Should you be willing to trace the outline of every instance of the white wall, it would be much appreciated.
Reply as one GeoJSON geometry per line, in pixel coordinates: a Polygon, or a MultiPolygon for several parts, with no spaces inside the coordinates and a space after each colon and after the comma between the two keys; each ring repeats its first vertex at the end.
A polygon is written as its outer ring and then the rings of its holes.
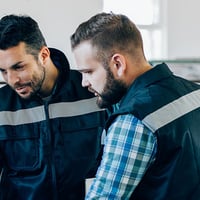
{"type": "Polygon", "coordinates": [[[69,60],[72,67],[73,68],[74,63],[72,53],[71,55],[70,41],[70,37],[73,32],[78,25],[83,21],[87,19],[91,16],[102,10],[102,0],[83,0],[85,1],[78,0],[1,0],[0,5],[0,17],[9,14],[27,14],[34,18],[38,23],[46,39],[48,46],[60,49],[66,54],[69,60]]]}
{"type": "Polygon", "coordinates": [[[168,57],[171,58],[196,58],[200,59],[200,20],[199,22],[200,16],[200,1],[198,0],[166,0],[168,3],[167,8],[168,6],[168,10],[167,12],[168,16],[167,20],[168,38],[168,57]]]}
{"type": "MultiPolygon", "coordinates": [[[[70,47],[70,40],[69,38],[79,24],[98,12],[102,11],[103,4],[103,0],[83,0],[85,1],[77,0],[1,0],[0,13],[0,18],[4,15],[13,13],[18,14],[26,14],[30,15],[37,20],[49,46],[58,48],[64,51],[68,58],[73,69],[74,63],[70,47]]],[[[160,0],[165,2],[164,12],[166,12],[168,16],[165,22],[167,32],[166,36],[167,44],[167,50],[166,54],[167,58],[200,58],[200,25],[199,21],[200,17],[200,11],[199,13],[200,4],[200,0],[160,0]]]]}

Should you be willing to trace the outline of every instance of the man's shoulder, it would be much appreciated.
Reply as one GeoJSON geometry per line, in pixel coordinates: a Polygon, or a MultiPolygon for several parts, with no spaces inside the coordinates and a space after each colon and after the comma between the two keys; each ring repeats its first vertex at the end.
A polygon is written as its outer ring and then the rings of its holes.
{"type": "Polygon", "coordinates": [[[66,95],[68,99],[78,99],[76,100],[86,99],[90,98],[95,97],[93,93],[89,92],[87,88],[82,86],[82,77],[81,73],[76,70],[70,69],[70,73],[68,78],[62,85],[63,87],[61,89],[63,94],[63,91],[65,91],[65,93],[64,95],[66,95]]]}
{"type": "Polygon", "coordinates": [[[70,79],[72,80],[76,80],[77,79],[81,81],[82,78],[81,73],[74,69],[70,69],[70,79]]]}
{"type": "Polygon", "coordinates": [[[16,100],[18,98],[18,94],[8,85],[4,85],[4,86],[0,88],[0,99],[2,99],[1,103],[2,102],[3,103],[7,103],[11,101],[16,100]]]}
{"type": "Polygon", "coordinates": [[[8,85],[6,84],[1,87],[0,88],[0,95],[2,95],[6,96],[7,94],[14,93],[13,89],[8,85]]]}

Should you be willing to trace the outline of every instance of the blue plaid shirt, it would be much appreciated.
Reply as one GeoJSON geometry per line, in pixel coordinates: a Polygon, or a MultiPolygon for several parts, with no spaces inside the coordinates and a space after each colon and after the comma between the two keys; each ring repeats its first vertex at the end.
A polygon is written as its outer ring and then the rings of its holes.
{"type": "Polygon", "coordinates": [[[122,115],[117,117],[114,122],[109,128],[105,140],[105,144],[103,158],[100,166],[97,172],[96,177],[92,183],[89,191],[86,196],[86,200],[125,200],[129,199],[134,190],[142,178],[151,163],[154,161],[157,147],[157,141],[155,136],[148,128],[144,126],[142,122],[130,114],[122,115]]]}

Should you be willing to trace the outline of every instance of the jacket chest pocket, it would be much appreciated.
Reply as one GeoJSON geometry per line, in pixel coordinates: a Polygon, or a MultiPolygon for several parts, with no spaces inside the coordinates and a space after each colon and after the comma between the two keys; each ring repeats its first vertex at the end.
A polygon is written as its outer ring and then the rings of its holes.
{"type": "Polygon", "coordinates": [[[1,127],[0,130],[0,136],[1,150],[5,156],[4,155],[6,165],[7,165],[9,169],[14,170],[30,170],[36,167],[39,163],[39,131],[35,126],[31,125],[19,125],[21,126],[13,127],[1,127]]]}
{"type": "Polygon", "coordinates": [[[63,136],[63,139],[66,151],[65,150],[66,154],[71,154],[68,156],[73,157],[74,160],[97,158],[98,154],[101,149],[101,137],[103,130],[104,122],[101,115],[98,113],[91,113],[93,114],[88,114],[81,117],[75,117],[61,120],[61,128],[60,130],[63,136]]]}

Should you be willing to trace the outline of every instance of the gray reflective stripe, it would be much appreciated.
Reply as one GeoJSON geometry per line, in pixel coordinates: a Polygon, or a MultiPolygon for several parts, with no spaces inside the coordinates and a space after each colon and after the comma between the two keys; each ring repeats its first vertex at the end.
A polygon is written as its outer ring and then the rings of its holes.
{"type": "Polygon", "coordinates": [[[0,112],[0,125],[17,125],[29,123],[32,123],[44,120],[45,118],[44,107],[42,106],[38,106],[40,107],[36,107],[27,109],[23,109],[16,111],[4,111],[0,112]]]}
{"type": "MultiPolygon", "coordinates": [[[[82,100],[74,102],[67,102],[51,104],[49,106],[49,115],[51,119],[59,117],[64,117],[75,116],[89,113],[101,110],[97,107],[96,102],[96,96],[95,98],[85,99],[87,100],[82,100]]],[[[12,112],[13,111],[4,111],[0,112],[0,125],[17,125],[31,123],[42,121],[46,119],[44,108],[44,106],[33,107],[35,108],[24,109],[20,110],[12,112]]]]}
{"type": "Polygon", "coordinates": [[[152,113],[147,116],[142,120],[144,124],[145,125],[152,131],[154,132],[160,128],[166,125],[176,119],[179,118],[184,115],[195,109],[200,107],[200,90],[195,90],[197,91],[192,92],[177,99],[161,108],[152,113]]]}
{"type": "Polygon", "coordinates": [[[87,99],[74,102],[65,102],[53,104],[52,103],[49,107],[49,117],[52,118],[63,117],[67,117],[81,115],[90,113],[98,111],[100,111],[100,110],[96,104],[96,99],[98,98],[94,97],[96,98],[87,99]]]}

